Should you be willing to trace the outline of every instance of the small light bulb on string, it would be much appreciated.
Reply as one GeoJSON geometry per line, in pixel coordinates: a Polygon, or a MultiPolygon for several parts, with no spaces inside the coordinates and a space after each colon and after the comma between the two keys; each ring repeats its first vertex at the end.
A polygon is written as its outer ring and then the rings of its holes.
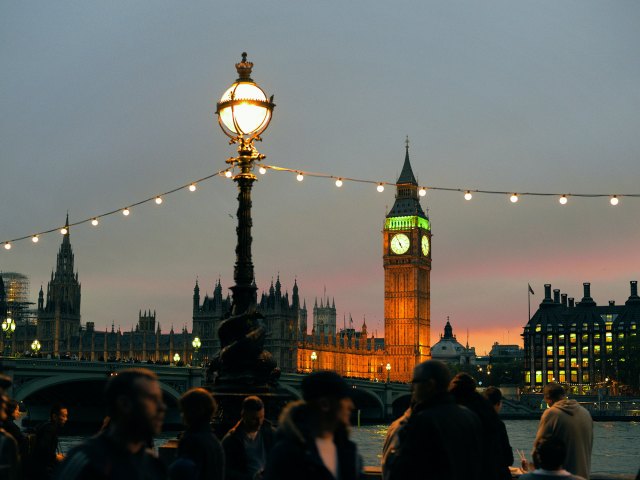
{"type": "Polygon", "coordinates": [[[473,197],[472,193],[468,190],[467,190],[464,195],[464,199],[468,201],[470,201],[473,197]]]}
{"type": "Polygon", "coordinates": [[[613,195],[610,200],[610,204],[614,206],[618,205],[619,201],[617,195],[613,195]]]}
{"type": "Polygon", "coordinates": [[[190,192],[195,192],[197,187],[195,183],[192,183],[188,188],[190,192]]]}
{"type": "Polygon", "coordinates": [[[33,237],[32,235],[32,242],[34,243],[38,243],[39,239],[39,236],[38,235],[34,235],[33,237]]]}
{"type": "Polygon", "coordinates": [[[513,204],[514,203],[518,202],[519,198],[518,194],[516,193],[515,193],[511,195],[510,200],[513,204]]]}
{"type": "Polygon", "coordinates": [[[421,197],[427,196],[426,195],[427,191],[426,188],[422,187],[423,188],[420,188],[419,192],[418,192],[421,197]]]}
{"type": "Polygon", "coordinates": [[[94,218],[91,220],[91,224],[94,226],[98,226],[99,223],[98,218],[94,218]]]}
{"type": "Polygon", "coordinates": [[[298,173],[296,179],[298,180],[296,181],[302,182],[304,178],[304,177],[302,173],[298,173]]]}
{"type": "Polygon", "coordinates": [[[155,198],[155,202],[157,205],[161,205],[163,202],[163,201],[162,197],[158,196],[155,198]]]}
{"type": "Polygon", "coordinates": [[[381,183],[379,183],[377,187],[377,191],[379,192],[383,192],[384,190],[384,185],[381,183]]]}
{"type": "Polygon", "coordinates": [[[11,248],[11,244],[10,242],[6,242],[4,245],[4,247],[6,250],[10,250],[11,248]]]}
{"type": "Polygon", "coordinates": [[[123,215],[125,216],[129,216],[130,212],[131,211],[127,208],[126,208],[122,210],[123,215]]]}
{"type": "Polygon", "coordinates": [[[338,178],[335,182],[336,187],[341,187],[343,184],[343,182],[341,178],[338,178]]]}
{"type": "Polygon", "coordinates": [[[566,195],[562,195],[559,199],[559,203],[562,205],[563,205],[567,204],[568,200],[566,195]]]}
{"type": "Polygon", "coordinates": [[[263,175],[266,174],[267,170],[264,166],[261,165],[259,168],[259,173],[263,175]]]}
{"type": "Polygon", "coordinates": [[[225,173],[225,177],[227,178],[231,178],[232,176],[232,172],[229,170],[228,169],[225,173]]]}
{"type": "Polygon", "coordinates": [[[68,233],[68,229],[66,227],[62,227],[60,231],[60,232],[62,235],[66,235],[68,233]]]}

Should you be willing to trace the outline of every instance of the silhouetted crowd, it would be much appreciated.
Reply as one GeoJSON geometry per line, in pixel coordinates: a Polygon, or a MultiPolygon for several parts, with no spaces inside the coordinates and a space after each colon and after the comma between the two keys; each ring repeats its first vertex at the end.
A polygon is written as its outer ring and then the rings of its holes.
{"type": "MultiPolygon", "coordinates": [[[[99,433],[75,447],[64,457],[58,449],[58,433],[69,417],[67,408],[58,404],[51,408],[49,421],[39,426],[33,436],[25,437],[15,423],[20,407],[4,394],[10,383],[9,377],[0,377],[0,479],[121,480],[191,480],[354,480],[363,478],[363,463],[356,444],[350,438],[350,418],[353,411],[352,390],[343,378],[333,371],[318,371],[306,376],[301,383],[302,399],[286,406],[280,416],[277,430],[265,417],[265,405],[259,396],[244,397],[238,422],[219,441],[210,424],[218,411],[216,401],[208,390],[199,387],[189,390],[178,400],[185,431],[179,437],[174,460],[166,466],[155,453],[153,438],[161,432],[166,410],[159,382],[155,374],[143,367],[120,371],[109,379],[104,394],[107,406],[107,416],[99,433]]],[[[514,457],[505,426],[498,415],[502,405],[502,393],[493,386],[479,394],[472,376],[460,372],[453,379],[446,364],[433,360],[418,364],[413,373],[411,407],[389,426],[383,449],[382,472],[384,480],[436,479],[441,480],[505,480],[521,473],[512,467],[514,457]]],[[[545,400],[549,406],[541,418],[530,462],[521,455],[522,480],[581,479],[589,477],[593,432],[592,420],[588,412],[574,401],[567,399],[561,386],[552,383],[545,388],[545,400]]]]}

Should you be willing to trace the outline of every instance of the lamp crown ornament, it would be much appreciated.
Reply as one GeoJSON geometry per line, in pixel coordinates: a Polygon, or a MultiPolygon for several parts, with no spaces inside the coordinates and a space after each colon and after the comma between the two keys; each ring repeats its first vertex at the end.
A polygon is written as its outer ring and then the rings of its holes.
{"type": "Polygon", "coordinates": [[[252,62],[247,61],[247,53],[243,51],[242,56],[242,61],[236,64],[235,65],[236,69],[238,73],[239,77],[237,81],[247,81],[254,82],[250,77],[252,72],[253,64],[252,62]]]}

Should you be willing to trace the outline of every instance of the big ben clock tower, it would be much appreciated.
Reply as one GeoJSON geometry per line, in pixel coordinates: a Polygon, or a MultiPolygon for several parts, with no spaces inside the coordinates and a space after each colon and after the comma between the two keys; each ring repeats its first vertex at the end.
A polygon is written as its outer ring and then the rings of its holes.
{"type": "Polygon", "coordinates": [[[391,379],[398,381],[410,381],[413,369],[415,365],[430,358],[430,281],[431,259],[431,232],[430,223],[420,204],[418,194],[418,186],[410,164],[407,141],[405,160],[401,173],[397,181],[397,191],[394,205],[386,216],[383,233],[383,263],[385,275],[385,350],[387,361],[391,366],[391,379]]]}

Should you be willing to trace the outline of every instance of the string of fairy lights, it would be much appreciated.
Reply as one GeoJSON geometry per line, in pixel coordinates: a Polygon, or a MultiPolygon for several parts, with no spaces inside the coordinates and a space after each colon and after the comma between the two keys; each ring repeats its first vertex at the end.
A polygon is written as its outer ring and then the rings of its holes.
{"type": "MultiPolygon", "coordinates": [[[[186,189],[190,192],[196,192],[198,184],[216,177],[224,177],[230,179],[234,177],[234,166],[228,168],[164,192],[149,197],[143,200],[71,223],[61,226],[1,242],[5,250],[10,250],[14,243],[30,239],[36,245],[39,241],[41,236],[58,231],[65,236],[71,227],[89,223],[94,227],[98,227],[102,218],[120,213],[127,218],[134,207],[153,202],[157,205],[162,205],[167,196],[186,189]]],[[[521,197],[531,196],[542,197],[557,197],[559,204],[566,205],[570,198],[608,198],[611,205],[615,206],[619,204],[621,198],[626,197],[637,198],[640,194],[613,194],[520,192],[504,190],[490,190],[424,185],[418,187],[418,194],[423,198],[428,191],[460,192],[463,196],[464,200],[469,201],[473,199],[474,194],[487,194],[508,196],[510,203],[517,203],[521,197]]],[[[379,193],[383,193],[386,187],[397,187],[398,183],[383,181],[371,180],[313,172],[267,164],[257,164],[258,172],[263,175],[269,170],[294,174],[297,181],[302,182],[306,176],[333,180],[337,189],[349,182],[374,185],[379,193]]]]}

